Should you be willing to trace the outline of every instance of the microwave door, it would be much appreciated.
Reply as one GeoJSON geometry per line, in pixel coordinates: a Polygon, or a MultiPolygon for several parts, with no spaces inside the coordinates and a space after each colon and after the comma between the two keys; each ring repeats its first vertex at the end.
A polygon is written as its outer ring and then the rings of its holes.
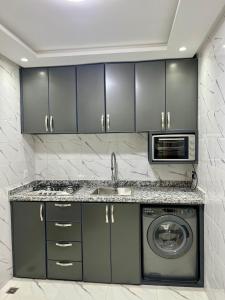
{"type": "Polygon", "coordinates": [[[157,160],[184,160],[188,159],[188,138],[184,137],[180,138],[166,138],[154,137],[154,144],[153,142],[154,148],[153,150],[154,158],[152,159],[157,160]]]}

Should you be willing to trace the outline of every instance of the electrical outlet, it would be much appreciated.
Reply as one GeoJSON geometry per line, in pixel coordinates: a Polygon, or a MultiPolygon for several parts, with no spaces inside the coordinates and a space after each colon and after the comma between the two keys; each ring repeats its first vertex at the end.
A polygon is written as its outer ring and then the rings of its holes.
{"type": "Polygon", "coordinates": [[[26,179],[28,176],[28,170],[26,168],[23,172],[23,179],[26,179]]]}

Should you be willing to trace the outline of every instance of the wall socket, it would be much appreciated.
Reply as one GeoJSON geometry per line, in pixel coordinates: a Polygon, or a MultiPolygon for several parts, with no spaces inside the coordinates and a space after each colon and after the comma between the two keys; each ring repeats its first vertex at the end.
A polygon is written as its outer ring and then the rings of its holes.
{"type": "Polygon", "coordinates": [[[23,172],[23,179],[29,178],[28,177],[28,170],[26,168],[23,172]]]}

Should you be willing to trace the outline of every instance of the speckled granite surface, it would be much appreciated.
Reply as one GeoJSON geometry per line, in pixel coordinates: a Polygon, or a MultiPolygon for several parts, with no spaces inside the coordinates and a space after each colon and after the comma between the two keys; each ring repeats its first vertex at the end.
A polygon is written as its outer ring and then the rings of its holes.
{"type": "Polygon", "coordinates": [[[35,181],[27,185],[19,187],[9,192],[9,201],[65,201],[88,202],[120,202],[124,203],[128,202],[139,203],[166,204],[204,204],[204,196],[202,192],[198,190],[192,191],[190,187],[190,182],[159,182],[133,181],[119,182],[118,186],[131,186],[133,195],[129,196],[107,195],[108,196],[91,195],[97,187],[109,186],[112,182],[104,181],[35,181]],[[44,196],[36,195],[32,191],[35,189],[46,186],[46,184],[61,186],[66,186],[71,185],[75,186],[79,185],[80,188],[72,195],[60,196],[44,196]]]}

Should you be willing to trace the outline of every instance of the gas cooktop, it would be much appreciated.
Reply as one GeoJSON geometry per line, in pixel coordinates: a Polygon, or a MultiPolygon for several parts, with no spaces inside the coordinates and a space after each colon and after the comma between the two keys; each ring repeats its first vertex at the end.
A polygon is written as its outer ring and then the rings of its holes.
{"type": "Polygon", "coordinates": [[[80,186],[78,185],[69,185],[65,186],[61,185],[45,185],[47,186],[39,185],[41,186],[34,187],[33,190],[28,193],[34,196],[70,196],[72,195],[80,189],[80,186]]]}

